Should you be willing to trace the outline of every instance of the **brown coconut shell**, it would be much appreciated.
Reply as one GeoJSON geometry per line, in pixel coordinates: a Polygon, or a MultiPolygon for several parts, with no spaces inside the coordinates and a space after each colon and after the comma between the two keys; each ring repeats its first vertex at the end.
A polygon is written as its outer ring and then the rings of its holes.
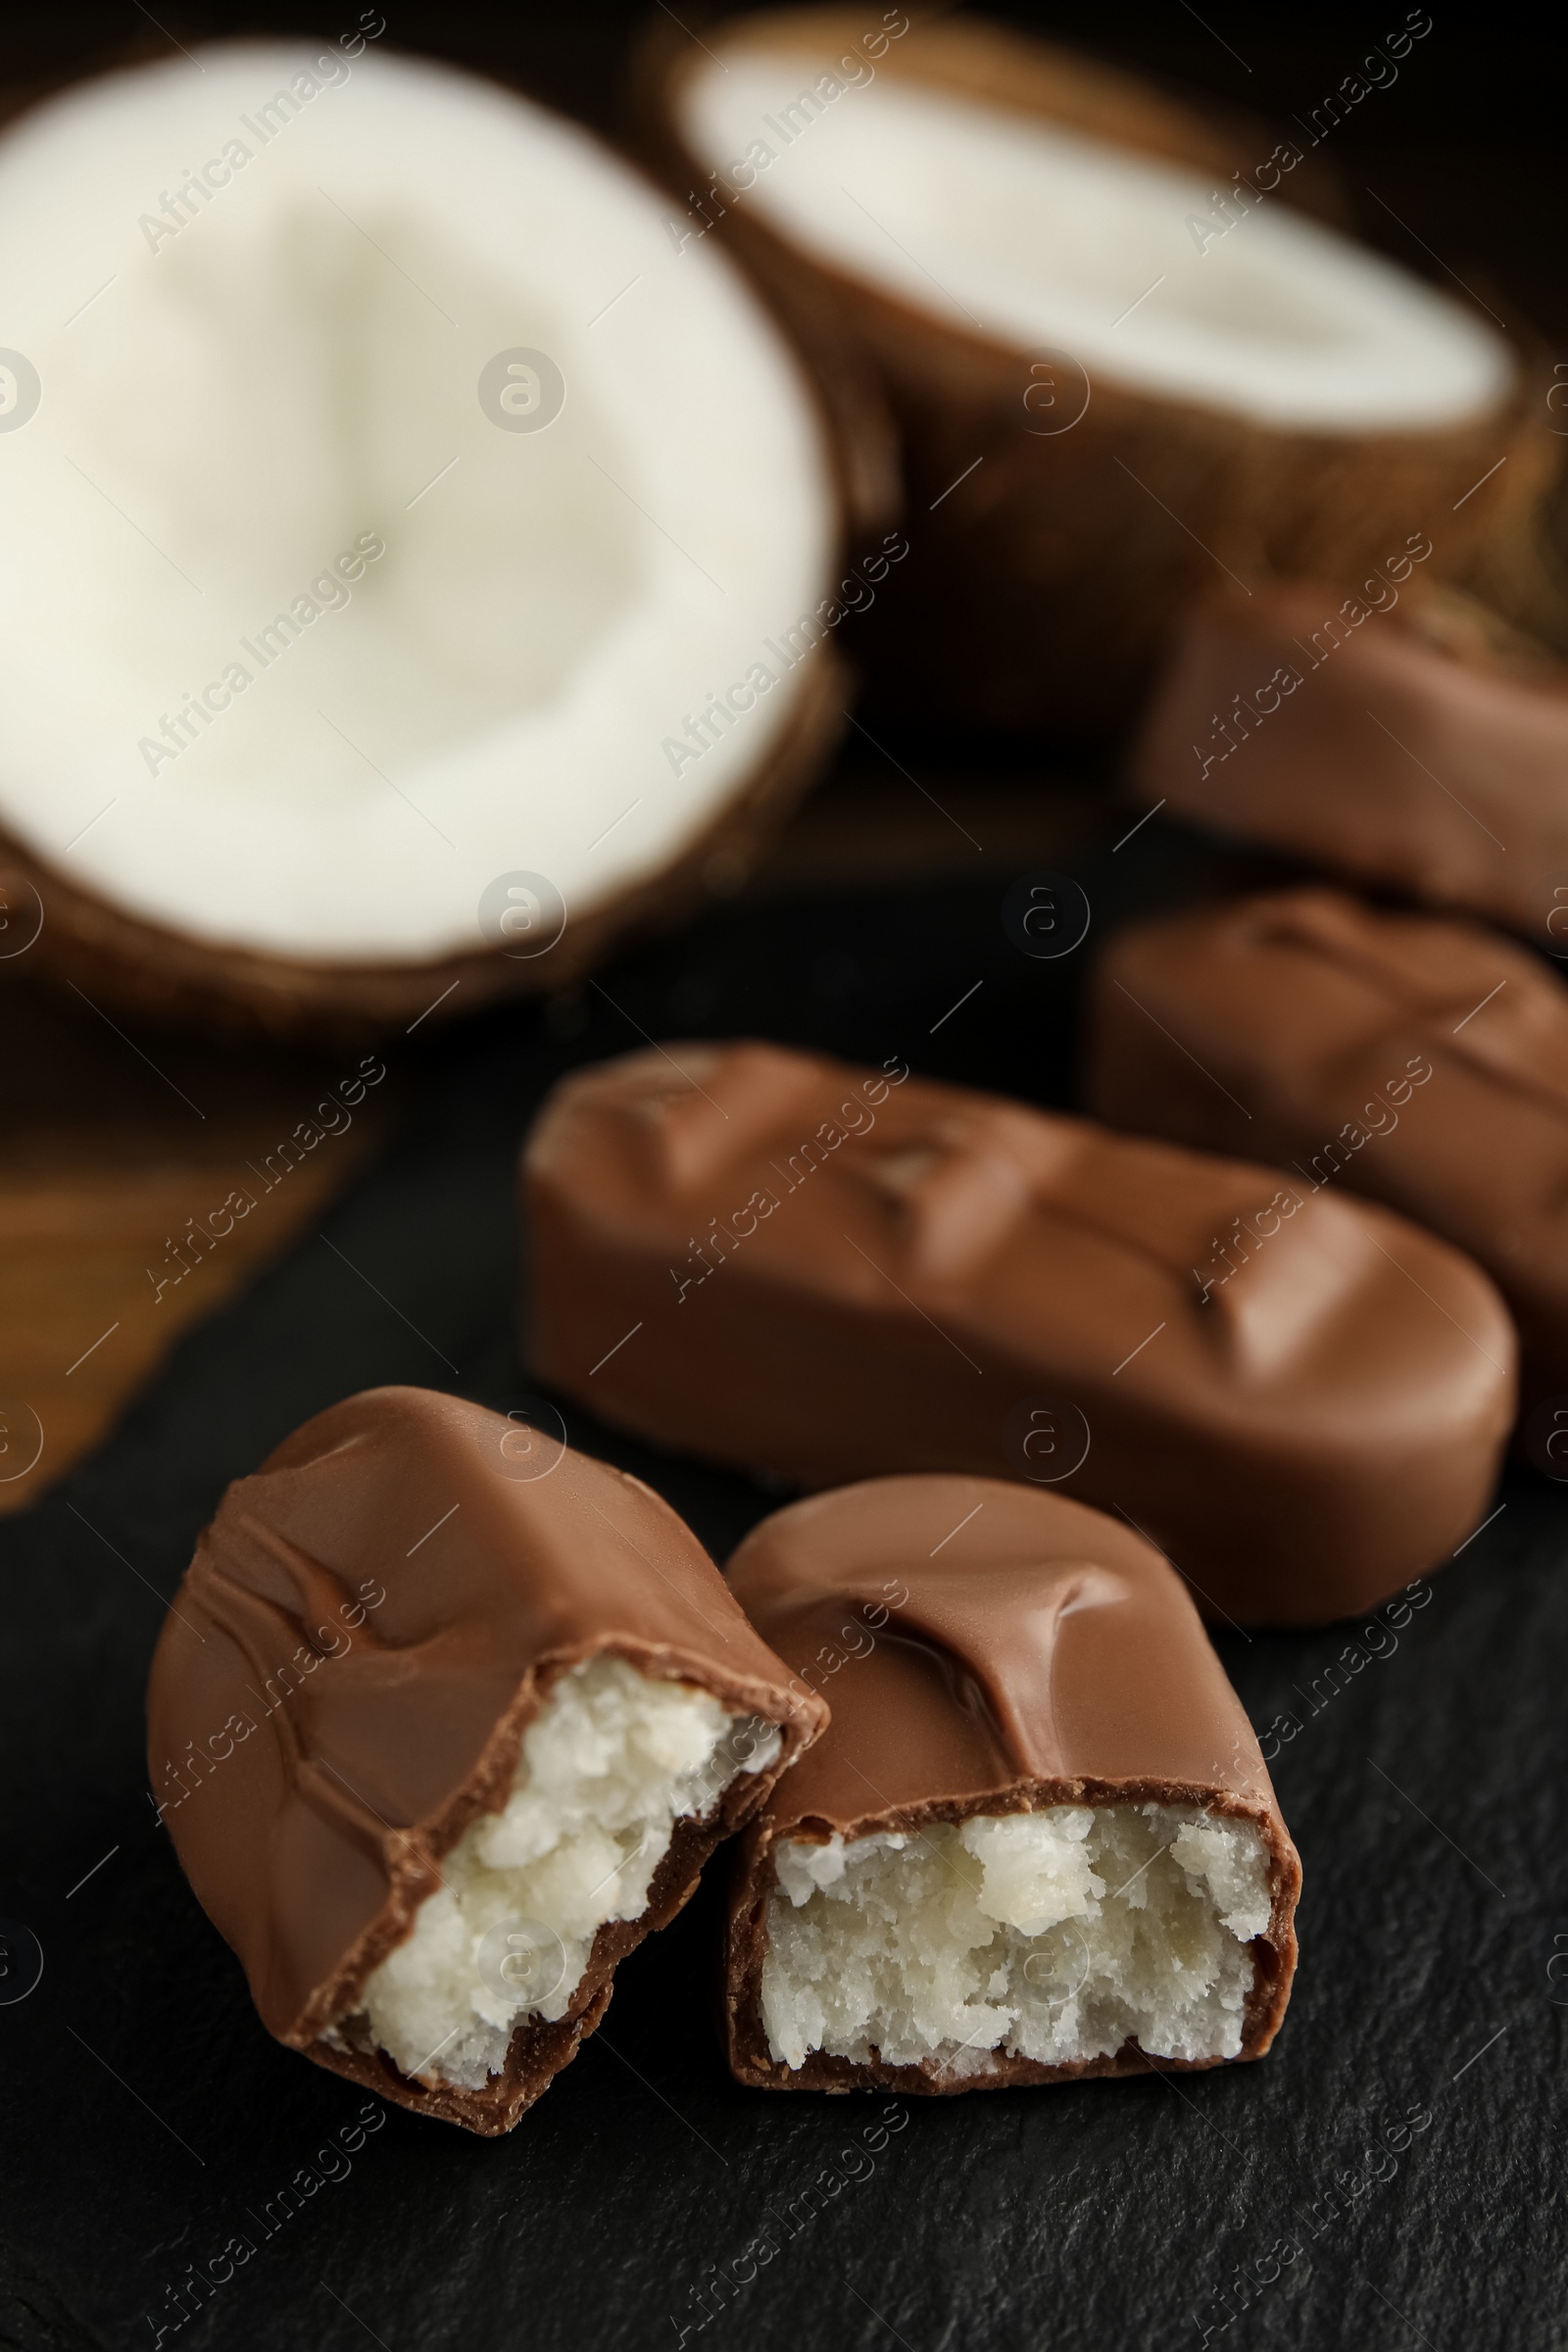
{"type": "MultiPolygon", "coordinates": [[[[1094,736],[1116,732],[1147,683],[1175,613],[1230,576],[1301,573],[1348,586],[1419,530],[1434,540],[1434,569],[1452,579],[1475,574],[1494,546],[1517,544],[1559,463],[1562,448],[1541,430],[1523,353],[1512,395],[1486,418],[1445,431],[1362,434],[1283,430],[1096,378],[1079,421],[1054,434],[1033,429],[1044,411],[1031,352],[913,307],[789,245],[741,195],[716,224],[767,291],[816,320],[815,338],[868,366],[880,381],[904,441],[908,557],[857,638],[873,690],[934,717],[1012,728],[1061,724],[1094,736]]],[[[947,18],[913,25],[876,61],[876,73],[951,91],[1193,168],[1221,186],[1268,158],[1274,135],[1172,100],[1145,81],[982,21],[947,18]]],[[[704,49],[662,23],[641,51],[632,103],[647,154],[681,198],[710,184],[680,131],[682,92],[727,43],[787,48],[819,60],[863,35],[866,22],[848,8],[806,9],[753,15],[704,31],[704,49]]],[[[1324,216],[1337,210],[1309,156],[1281,184],[1278,197],[1324,216]]],[[[1048,388],[1070,414],[1083,384],[1064,363],[1048,388]]]]}
{"type": "MultiPolygon", "coordinates": [[[[710,899],[738,891],[778,825],[822,772],[842,732],[852,676],[830,639],[808,652],[788,722],[756,772],[673,861],[579,915],[568,905],[566,928],[552,950],[531,958],[514,957],[488,944],[433,961],[354,963],[299,959],[202,940],[146,919],[76,884],[0,825],[0,904],[36,892],[44,913],[28,968],[80,989],[90,1000],[138,1020],[235,1037],[348,1048],[370,1044],[428,1019],[433,1024],[468,1014],[506,997],[555,993],[577,982],[615,947],[681,922],[710,899]]],[[[816,306],[782,289],[768,305],[822,431],[840,558],[896,517],[900,496],[896,430],[873,368],[853,358],[831,367],[816,306]]],[[[97,52],[90,73],[117,71],[163,60],[167,49],[149,35],[97,52]]],[[[0,99],[0,127],[87,75],[55,74],[0,99]]],[[[836,562],[819,584],[825,599],[841,566],[836,562]]],[[[510,76],[507,83],[543,105],[549,102],[510,76]]]]}
{"type": "Polygon", "coordinates": [[[1568,390],[1544,361],[1532,371],[1539,400],[1534,428],[1543,445],[1530,471],[1544,488],[1530,496],[1516,496],[1499,516],[1464,576],[1463,587],[1505,618],[1512,626],[1549,648],[1560,659],[1568,659],[1568,411],[1551,407],[1551,396],[1568,390]]]}
{"type": "Polygon", "coordinates": [[[42,928],[27,955],[33,971],[76,986],[93,1004],[140,1021],[236,1036],[348,1049],[475,1011],[503,997],[555,992],[577,982],[614,947],[681,921],[710,898],[737,891],[773,829],[818,775],[841,732],[849,694],[848,673],[828,641],[810,651],[786,726],[747,788],[724,808],[674,862],[577,916],[568,906],[566,925],[555,947],[531,958],[514,958],[488,944],[433,962],[333,963],[299,960],[203,941],[138,917],[71,882],[0,830],[0,898],[25,905],[29,886],[43,903],[42,928]]]}

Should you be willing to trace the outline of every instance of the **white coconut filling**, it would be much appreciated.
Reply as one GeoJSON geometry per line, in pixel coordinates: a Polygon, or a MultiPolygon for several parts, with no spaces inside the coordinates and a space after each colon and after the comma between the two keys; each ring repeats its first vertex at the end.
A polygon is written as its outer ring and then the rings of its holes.
{"type": "Polygon", "coordinates": [[[752,47],[741,39],[694,76],[685,90],[683,131],[703,165],[720,172],[720,187],[815,257],[968,332],[977,329],[1022,347],[1065,349],[1089,375],[1284,425],[1351,429],[1442,426],[1485,412],[1506,394],[1514,366],[1500,337],[1400,269],[1293,210],[1281,194],[1232,198],[1228,213],[1212,209],[1215,184],[1182,169],[1026,116],[902,80],[890,70],[835,72],[836,59],[752,47]]]}
{"type": "Polygon", "coordinates": [[[440,67],[327,44],[230,44],[78,85],[0,137],[0,824],[86,889],[199,939],[327,960],[417,960],[484,945],[479,901],[499,876],[543,874],[575,917],[679,854],[761,766],[800,693],[801,615],[814,613],[830,559],[833,498],[814,411],[776,329],[712,241],[678,248],[657,193],[575,127],[507,92],[440,67]],[[532,351],[556,368],[559,388],[509,356],[532,351]]]}
{"type": "Polygon", "coordinates": [[[818,1844],[784,1840],[775,1849],[777,1889],[768,1900],[760,2009],[772,2058],[797,2069],[810,2052],[909,2066],[933,2059],[962,2076],[987,2072],[997,2052],[1055,2065],[1116,2054],[1130,2038],[1150,2056],[1188,2060],[1235,2058],[1241,2048],[1245,2004],[1255,1975],[1250,1940],[1265,1932],[1270,1916],[1267,1846],[1255,1826],[1186,1806],[1061,1807],[818,1844]]]}
{"type": "Polygon", "coordinates": [[[609,1921],[638,1919],[678,1822],[708,1815],[731,1780],[768,1768],[780,1750],[779,1729],[731,1714],[709,1691],[644,1676],[617,1656],[603,1654],[562,1676],[524,1737],[512,1793],[502,1810],[475,1821],[443,1860],[443,1886],[418,1907],[411,1936],[367,1980],[361,2011],[330,2037],[351,2047],[381,2046],[405,2074],[432,2073],[461,2087],[480,2088],[502,2068],[514,2028],[524,2014],[555,2022],[564,2015],[585,1972],[596,1932],[609,1921]]]}

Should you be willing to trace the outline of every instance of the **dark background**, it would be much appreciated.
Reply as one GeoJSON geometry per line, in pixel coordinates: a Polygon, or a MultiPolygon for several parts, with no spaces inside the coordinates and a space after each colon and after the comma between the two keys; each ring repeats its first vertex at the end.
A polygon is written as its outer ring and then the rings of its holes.
{"type": "MultiPolygon", "coordinates": [[[[1561,326],[1568,296],[1560,264],[1568,158],[1562,133],[1564,43],[1560,22],[1545,10],[1433,4],[1433,28],[1400,64],[1396,82],[1368,96],[1319,150],[1339,170],[1359,232],[1424,274],[1481,273],[1548,335],[1561,326]],[[1368,184],[1409,223],[1409,236],[1383,213],[1368,184]]],[[[1157,77],[1172,90],[1254,113],[1288,129],[1411,12],[1402,0],[1335,6],[1204,4],[1200,15],[1183,0],[1141,0],[1134,5],[1080,0],[1077,6],[996,5],[985,13],[1157,77]]],[[[484,6],[389,0],[385,42],[495,73],[610,132],[621,129],[624,64],[633,42],[659,12],[658,0],[562,0],[555,7],[484,6]]],[[[344,0],[335,15],[318,7],[156,6],[152,13],[122,3],[5,17],[5,79],[19,88],[78,73],[123,45],[159,51],[162,25],[182,42],[248,33],[337,34],[359,21],[361,0],[344,0]]],[[[696,31],[727,11],[694,0],[669,12],[696,31]]]]}
{"type": "MultiPolygon", "coordinates": [[[[141,1756],[143,1677],[162,1612],[224,1483],[342,1395],[386,1380],[449,1387],[505,1405],[524,1381],[515,1345],[514,1149],[551,1079],[652,1035],[759,1032],[1044,1101],[1070,1102],[1080,972],[1106,927],[1208,883],[1212,854],[1176,829],[1095,815],[1092,776],[1054,746],[942,750],[942,795],[987,846],[924,850],[899,880],[907,788],[848,756],[820,790],[816,829],[749,895],[548,1006],[505,1011],[394,1055],[411,1105],[399,1140],[321,1228],[178,1349],[169,1368],[86,1465],[0,1534],[0,1912],[41,1943],[44,1974],[30,1996],[0,2010],[0,2343],[29,2352],[149,2346],[671,2346],[696,2322],[691,2293],[754,2237],[768,2209],[865,2167],[844,2150],[885,2102],[743,2093],[728,2081],[706,2008],[715,1938],[710,1889],[624,1968],[607,2025],[535,2111],[500,2144],[391,2111],[344,2179],[321,2186],[270,2241],[253,2219],[361,2106],[360,2094],[272,2044],[154,1825],[141,1756]],[[1042,770],[1058,774],[1052,860],[1081,877],[1093,909],[1090,942],[1060,964],[1031,962],[1007,941],[1001,906],[1042,799],[1042,770]],[[261,2250],[176,2335],[166,2290],[239,2230],[261,2250]],[[872,887],[826,854],[822,810],[865,848],[872,887]]],[[[1288,1711],[1300,1722],[1273,1768],[1303,1859],[1302,1966],[1289,2021],[1264,2065],[1178,2079],[907,2103],[872,2171],[843,2185],[699,2340],[760,2349],[1568,2345],[1560,2230],[1563,2020],[1568,2015],[1568,1498],[1530,1477],[1509,1478],[1500,1515],[1435,1583],[1392,1653],[1314,1710],[1311,1691],[1355,1631],[1226,1638],[1220,1652],[1259,1729],[1288,1711]],[[1230,2325],[1216,2297],[1241,2264],[1280,2273],[1230,2325]]],[[[1437,12],[1433,31],[1335,138],[1355,218],[1373,240],[1427,273],[1440,268],[1364,192],[1371,186],[1451,269],[1505,294],[1551,337],[1564,216],[1557,76],[1522,17],[1437,12]]],[[[1404,10],[1003,11],[1161,75],[1177,85],[1282,119],[1316,102],[1404,10]]],[[[388,39],[509,73],[605,124],[612,121],[634,10],[389,12],[388,39]]],[[[683,1511],[721,1558],[771,1499],[743,1480],[641,1450],[571,1415],[572,1441],[638,1469],[683,1511]]],[[[86,10],[11,28],[16,85],[50,79],[155,29],[134,10],[86,10]]],[[[304,13],[184,10],[162,21],[194,34],[322,26],[304,13]]],[[[935,755],[913,729],[893,747],[929,783],[935,755]]]]}

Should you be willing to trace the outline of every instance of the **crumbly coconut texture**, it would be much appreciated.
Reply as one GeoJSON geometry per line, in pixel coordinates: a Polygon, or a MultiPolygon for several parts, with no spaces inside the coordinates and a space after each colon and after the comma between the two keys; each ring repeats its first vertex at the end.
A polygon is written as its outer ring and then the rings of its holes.
{"type": "Polygon", "coordinates": [[[1063,2068],[1115,2057],[1130,2043],[1149,2056],[1197,2065],[1237,2057],[1255,1971],[1250,1943],[1270,1926],[1269,1852],[1256,1827],[1187,1806],[1061,1806],[816,1844],[785,1839],[773,1849],[778,1888],[769,1900],[761,1983],[761,2017],[773,2061],[798,2069],[811,2051],[861,2063],[933,2068],[960,2080],[993,2072],[999,2055],[1063,2068]]]}
{"type": "Polygon", "coordinates": [[[1,445],[0,845],[45,891],[45,951],[95,957],[109,987],[134,996],[137,964],[184,1000],[269,1000],[274,1026],[309,1026],[312,1007],[379,1025],[423,1008],[447,976],[468,979],[450,1013],[500,988],[557,984],[674,869],[686,892],[745,858],[745,813],[803,780],[826,736],[830,657],[788,642],[825,588],[837,527],[830,456],[808,389],[774,326],[717,249],[677,252],[657,194],[577,128],[480,80],[389,55],[238,43],[82,84],[24,119],[0,143],[0,271],[7,285],[7,411],[38,405],[1,445]],[[561,948],[530,960],[479,917],[486,887],[518,871],[546,876],[567,910],[561,948]],[[556,401],[548,365],[560,372],[560,412],[536,430],[509,422],[556,401]],[[514,352],[546,354],[545,373],[506,375],[514,352]]]}
{"type": "Polygon", "coordinates": [[[639,1919],[678,1821],[705,1818],[733,1779],[768,1769],[780,1751],[778,1728],[731,1714],[708,1691],[644,1676],[621,1658],[607,1653],[568,1670],[524,1737],[513,1788],[503,1807],[473,1823],[443,1861],[443,1884],[416,1912],[412,1933],[366,1981],[358,2010],[328,2034],[338,2047],[383,2050],[407,2077],[479,2090],[503,2070],[514,2030],[523,2018],[555,2023],[566,2016],[587,1970],[596,1933],[608,1922],[639,1919]],[[509,1928],[520,1929],[530,1976],[522,1992],[507,1993],[518,1966],[503,1942],[509,1928]]]}
{"type": "Polygon", "coordinates": [[[1308,218],[1291,201],[1311,163],[1304,134],[1287,171],[1260,129],[1248,145],[1136,81],[975,20],[940,21],[882,36],[842,9],[784,11],[707,33],[707,57],[662,40],[649,55],[644,100],[671,184],[717,187],[727,233],[765,278],[807,287],[877,371],[905,435],[912,558],[864,632],[876,682],[945,710],[1015,725],[1061,717],[1103,732],[1118,725],[1175,610],[1221,578],[1274,569],[1354,580],[1425,525],[1451,574],[1534,503],[1555,458],[1529,435],[1517,356],[1487,320],[1308,218]]]}

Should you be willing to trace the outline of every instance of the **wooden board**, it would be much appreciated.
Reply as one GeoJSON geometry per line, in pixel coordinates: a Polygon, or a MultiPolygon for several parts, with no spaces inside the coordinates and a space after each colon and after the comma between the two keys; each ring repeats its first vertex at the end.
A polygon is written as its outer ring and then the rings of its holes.
{"type": "Polygon", "coordinates": [[[327,1065],[303,1057],[125,1031],[89,1003],[31,984],[19,960],[0,964],[0,1031],[5,1053],[4,1124],[0,1132],[0,1513],[24,1508],[99,1439],[189,1324],[218,1304],[322,1210],[387,1131],[392,1082],[385,1075],[371,1087],[352,1055],[327,1065]]]}
{"type": "MultiPolygon", "coordinates": [[[[421,1054],[441,1054],[440,1033],[386,1051],[391,1072],[351,1106],[342,1097],[358,1056],[333,1061],[125,1028],[87,998],[31,981],[24,955],[0,962],[0,1027],[6,1069],[0,1148],[0,1514],[24,1507],[98,1441],[160,1364],[178,1333],[235,1293],[258,1266],[312,1224],[386,1135],[395,1098],[421,1054]],[[283,1152],[307,1123],[322,1140],[283,1152]]],[[[1043,789],[1033,774],[974,777],[882,742],[857,748],[784,829],[750,886],[757,893],[1020,865],[1065,854],[1096,805],[1079,793],[1043,789]]]]}

